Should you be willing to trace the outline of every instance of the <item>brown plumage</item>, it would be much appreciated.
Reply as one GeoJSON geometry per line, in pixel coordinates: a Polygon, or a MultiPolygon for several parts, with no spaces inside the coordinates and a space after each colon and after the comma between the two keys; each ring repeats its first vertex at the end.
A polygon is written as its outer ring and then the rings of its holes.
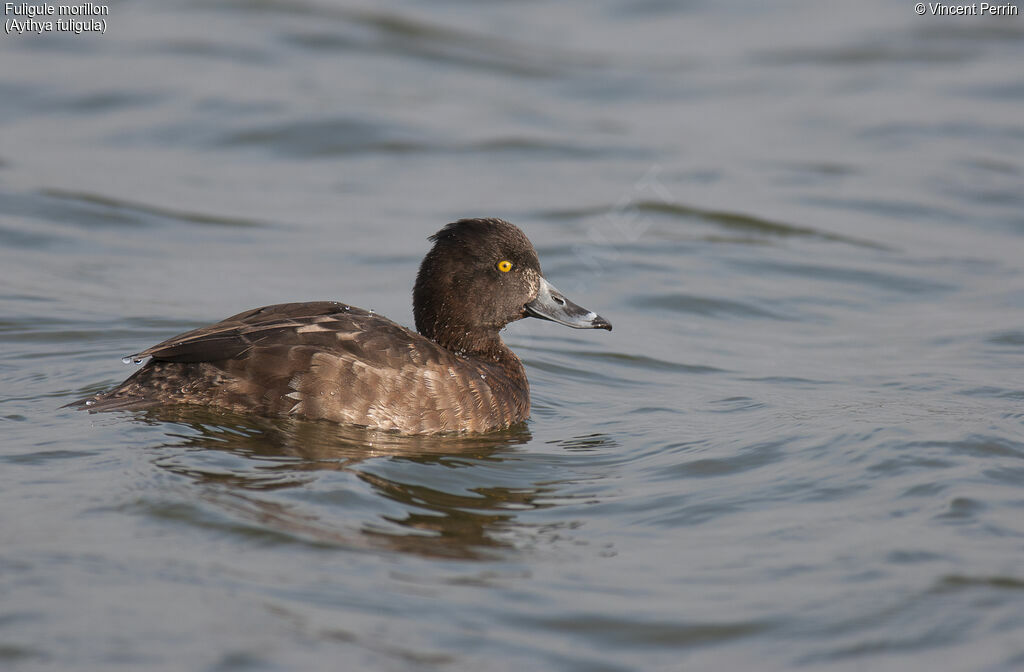
{"type": "Polygon", "coordinates": [[[455,221],[430,238],[435,243],[420,267],[414,290],[414,312],[418,334],[381,316],[337,302],[283,303],[243,312],[215,324],[187,332],[133,355],[134,359],[152,358],[145,366],[114,389],[76,403],[91,410],[135,409],[170,404],[201,404],[263,415],[310,418],[408,433],[480,432],[503,428],[527,419],[530,411],[529,386],[521,361],[501,340],[498,332],[509,322],[533,315],[575,327],[612,329],[608,321],[569,302],[543,279],[535,250],[518,228],[498,218],[455,221]]]}

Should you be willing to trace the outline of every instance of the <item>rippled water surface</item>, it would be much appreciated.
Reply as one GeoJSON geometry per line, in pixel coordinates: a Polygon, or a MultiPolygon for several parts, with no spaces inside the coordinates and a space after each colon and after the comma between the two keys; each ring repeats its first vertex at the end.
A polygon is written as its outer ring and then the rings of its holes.
{"type": "Polygon", "coordinates": [[[0,45],[0,661],[2,669],[165,670],[1009,670],[1024,663],[1024,17],[916,16],[912,3],[406,2],[253,1],[172,3],[138,0],[110,5],[106,34],[4,35],[0,45]],[[510,218],[532,237],[551,282],[615,324],[615,332],[577,332],[534,319],[510,325],[504,338],[523,357],[533,388],[534,412],[527,426],[485,437],[413,439],[324,425],[182,411],[89,415],[59,407],[128,376],[120,356],[246,308],[289,300],[339,299],[411,324],[410,289],[429,234],[455,218],[484,215],[510,218]]]}

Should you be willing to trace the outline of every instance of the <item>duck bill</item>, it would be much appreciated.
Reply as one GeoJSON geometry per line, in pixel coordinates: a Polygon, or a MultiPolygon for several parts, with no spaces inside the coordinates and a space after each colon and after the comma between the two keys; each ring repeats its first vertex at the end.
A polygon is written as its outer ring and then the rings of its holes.
{"type": "Polygon", "coordinates": [[[525,309],[527,315],[552,321],[575,329],[605,329],[611,331],[612,327],[611,323],[595,313],[579,306],[566,298],[562,293],[545,279],[540,276],[540,287],[536,299],[526,304],[525,309]]]}

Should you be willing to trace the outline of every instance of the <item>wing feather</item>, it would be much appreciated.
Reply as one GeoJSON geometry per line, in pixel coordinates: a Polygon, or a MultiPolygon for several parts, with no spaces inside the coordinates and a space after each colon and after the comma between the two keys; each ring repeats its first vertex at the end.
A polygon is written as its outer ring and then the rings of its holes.
{"type": "Polygon", "coordinates": [[[343,314],[355,317],[369,315],[367,311],[336,302],[322,301],[316,302],[277,304],[243,312],[225,319],[220,322],[177,335],[130,357],[137,359],[151,357],[156,360],[181,363],[222,361],[244,357],[252,348],[262,343],[278,343],[300,340],[287,338],[287,332],[297,332],[304,327],[315,324],[323,317],[343,314]]]}

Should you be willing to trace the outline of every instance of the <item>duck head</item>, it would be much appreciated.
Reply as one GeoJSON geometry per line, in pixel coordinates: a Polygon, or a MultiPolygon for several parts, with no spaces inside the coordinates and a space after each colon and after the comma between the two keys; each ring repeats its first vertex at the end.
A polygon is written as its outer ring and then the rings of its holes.
{"type": "Polygon", "coordinates": [[[420,266],[413,292],[413,303],[416,328],[421,334],[450,349],[463,351],[486,350],[486,343],[496,341],[498,332],[508,323],[527,317],[541,318],[577,329],[612,329],[612,325],[602,317],[572,302],[543,277],[538,256],[532,244],[519,228],[504,220],[493,218],[460,220],[446,226],[429,238],[434,244],[420,266]]]}

